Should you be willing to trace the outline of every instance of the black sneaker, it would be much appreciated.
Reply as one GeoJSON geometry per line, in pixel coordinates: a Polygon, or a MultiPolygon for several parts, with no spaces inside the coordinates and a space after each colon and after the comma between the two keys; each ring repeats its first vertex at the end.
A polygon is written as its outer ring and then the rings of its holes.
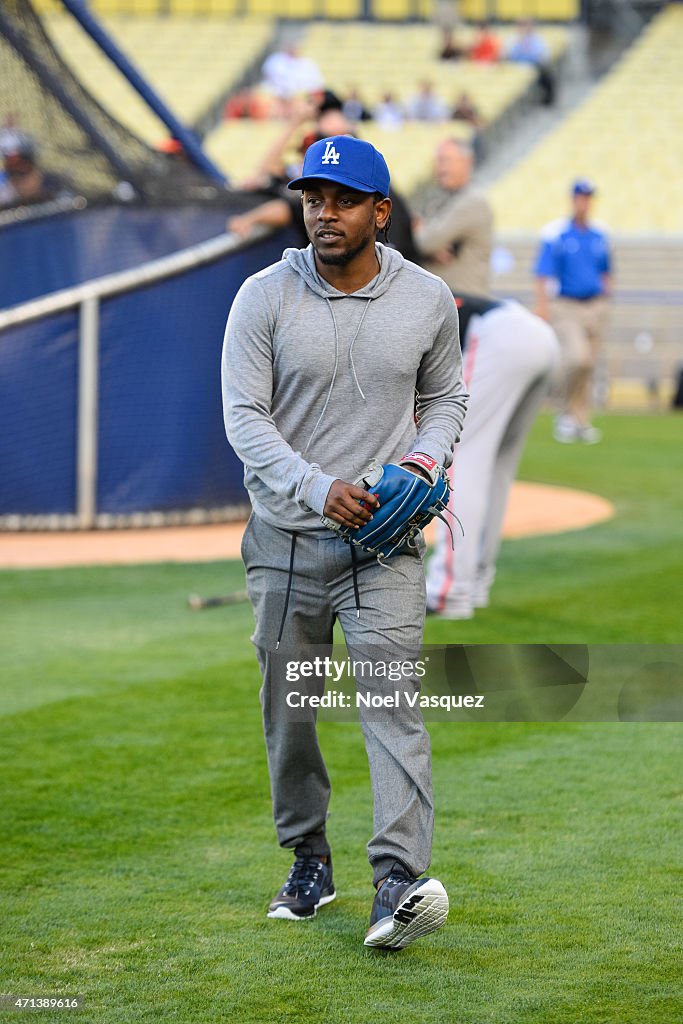
{"type": "Polygon", "coordinates": [[[314,917],[318,908],[332,901],[336,895],[333,882],[331,856],[325,863],[317,856],[304,856],[296,859],[290,871],[286,882],[269,906],[267,917],[298,920],[314,917]]]}
{"type": "Polygon", "coordinates": [[[404,948],[416,939],[440,928],[447,919],[449,907],[448,897],[444,887],[438,879],[430,878],[416,879],[393,871],[386,879],[376,894],[371,912],[370,925],[363,943],[367,946],[394,949],[404,948]]]}

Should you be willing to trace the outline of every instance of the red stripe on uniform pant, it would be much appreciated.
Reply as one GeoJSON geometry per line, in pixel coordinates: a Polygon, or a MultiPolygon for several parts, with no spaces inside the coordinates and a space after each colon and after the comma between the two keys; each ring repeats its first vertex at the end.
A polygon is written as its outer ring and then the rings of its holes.
{"type": "MultiPolygon", "coordinates": [[[[446,599],[451,586],[455,579],[455,552],[453,547],[446,548],[446,553],[444,570],[444,580],[437,599],[437,612],[443,612],[445,605],[446,599]]],[[[469,334],[465,357],[465,365],[463,369],[463,378],[468,389],[473,375],[475,359],[478,348],[479,340],[478,336],[469,334]]],[[[453,506],[455,495],[455,471],[456,457],[454,453],[453,461],[448,471],[451,488],[451,494],[449,500],[449,508],[454,512],[453,506]]]]}

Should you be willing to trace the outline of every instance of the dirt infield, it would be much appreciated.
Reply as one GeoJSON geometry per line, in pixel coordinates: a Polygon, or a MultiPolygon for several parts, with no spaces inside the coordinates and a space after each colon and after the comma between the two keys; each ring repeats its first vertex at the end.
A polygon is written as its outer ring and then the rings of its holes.
{"type": "MultiPolygon", "coordinates": [[[[0,568],[50,568],[102,564],[133,564],[159,562],[201,562],[239,557],[243,523],[200,526],[63,533],[45,532],[0,534],[0,568]]],[[[596,495],[564,488],[519,482],[513,486],[504,527],[504,537],[511,538],[556,533],[588,527],[612,517],[615,509],[608,501],[596,495]]]]}

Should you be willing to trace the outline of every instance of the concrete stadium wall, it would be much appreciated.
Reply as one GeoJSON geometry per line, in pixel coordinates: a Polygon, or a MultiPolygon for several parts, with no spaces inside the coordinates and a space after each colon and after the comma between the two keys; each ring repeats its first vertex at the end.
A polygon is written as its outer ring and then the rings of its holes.
{"type": "MultiPolygon", "coordinates": [[[[612,376],[653,381],[672,380],[683,359],[683,238],[643,237],[614,237],[615,271],[615,292],[612,315],[603,355],[608,373],[612,376]]],[[[532,268],[538,243],[537,236],[500,235],[496,241],[498,249],[496,260],[504,270],[493,278],[496,296],[514,298],[531,308],[534,302],[532,268]]]]}

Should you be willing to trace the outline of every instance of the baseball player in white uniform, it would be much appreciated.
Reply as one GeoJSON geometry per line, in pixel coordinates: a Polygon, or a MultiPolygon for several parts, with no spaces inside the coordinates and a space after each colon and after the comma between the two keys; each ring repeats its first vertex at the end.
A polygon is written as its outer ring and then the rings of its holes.
{"type": "Polygon", "coordinates": [[[526,438],[550,385],[559,361],[559,345],[551,326],[516,302],[502,302],[455,293],[455,300],[459,310],[464,379],[471,396],[468,414],[449,472],[452,487],[451,507],[462,523],[462,532],[455,527],[453,545],[447,527],[437,520],[435,549],[427,564],[427,611],[449,619],[470,619],[477,608],[487,607],[494,578],[508,496],[526,438]]]}

